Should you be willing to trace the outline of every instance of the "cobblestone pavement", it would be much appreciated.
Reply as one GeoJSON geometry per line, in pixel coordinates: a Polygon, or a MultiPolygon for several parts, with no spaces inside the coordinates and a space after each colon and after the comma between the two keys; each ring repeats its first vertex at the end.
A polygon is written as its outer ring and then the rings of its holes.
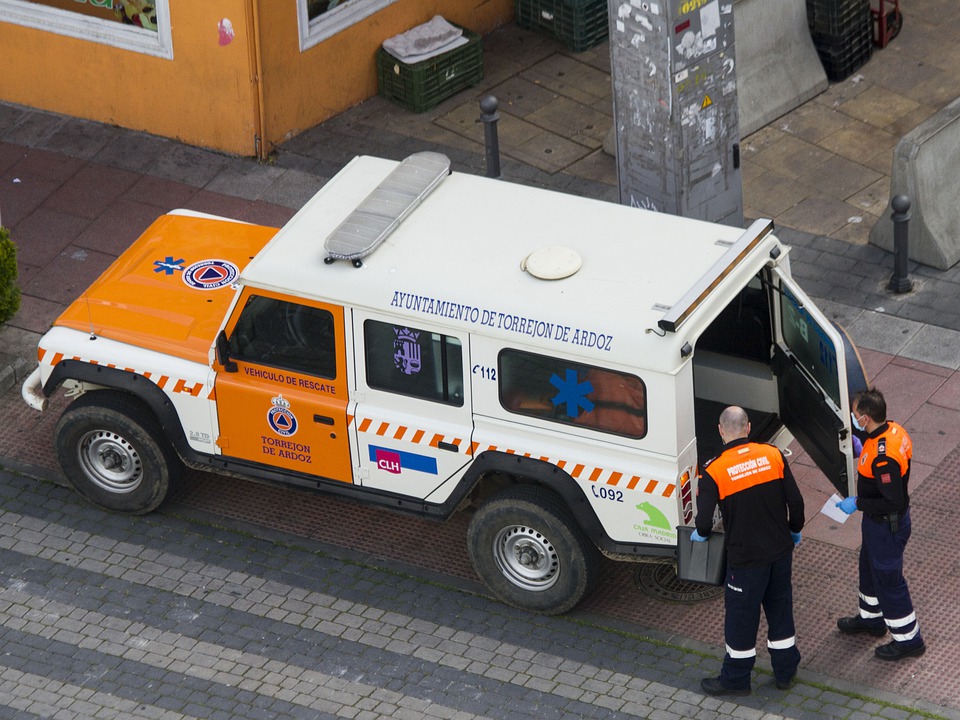
{"type": "Polygon", "coordinates": [[[706,697],[698,689],[699,678],[716,671],[717,659],[704,651],[652,639],[629,628],[583,616],[553,618],[531,615],[402,569],[384,569],[343,555],[336,548],[242,524],[225,525],[175,503],[159,513],[140,518],[112,515],[89,507],[64,487],[0,471],[0,638],[0,718],[115,718],[232,720],[242,718],[518,718],[657,718],[905,718],[932,717],[904,703],[889,704],[828,683],[802,682],[789,691],[776,690],[769,674],[759,674],[753,696],[732,702],[706,697]]]}

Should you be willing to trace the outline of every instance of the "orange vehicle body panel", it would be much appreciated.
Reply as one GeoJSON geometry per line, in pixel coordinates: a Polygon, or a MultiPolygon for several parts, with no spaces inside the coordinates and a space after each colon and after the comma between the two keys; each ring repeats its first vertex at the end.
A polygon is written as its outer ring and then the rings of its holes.
{"type": "Polygon", "coordinates": [[[223,220],[166,214],[156,221],[75,301],[60,316],[54,324],[207,365],[209,351],[235,294],[234,283],[246,265],[276,233],[278,229],[223,220]]]}
{"type": "Polygon", "coordinates": [[[353,466],[350,453],[347,408],[349,393],[345,347],[343,306],[307,301],[267,290],[247,288],[226,328],[230,336],[249,296],[257,295],[306,304],[327,310],[333,315],[336,347],[336,370],[334,378],[327,378],[269,365],[251,363],[235,357],[237,372],[226,372],[217,364],[216,395],[220,434],[217,443],[224,455],[249,460],[347,483],[353,482],[353,466]]]}

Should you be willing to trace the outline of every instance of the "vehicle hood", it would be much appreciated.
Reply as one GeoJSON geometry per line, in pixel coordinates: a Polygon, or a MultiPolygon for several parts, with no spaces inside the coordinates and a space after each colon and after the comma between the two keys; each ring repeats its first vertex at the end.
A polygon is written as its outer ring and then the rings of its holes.
{"type": "Polygon", "coordinates": [[[56,320],[55,324],[205,364],[216,334],[237,291],[236,283],[242,270],[273,236],[278,229],[216,218],[169,214],[158,219],[56,320]]]}

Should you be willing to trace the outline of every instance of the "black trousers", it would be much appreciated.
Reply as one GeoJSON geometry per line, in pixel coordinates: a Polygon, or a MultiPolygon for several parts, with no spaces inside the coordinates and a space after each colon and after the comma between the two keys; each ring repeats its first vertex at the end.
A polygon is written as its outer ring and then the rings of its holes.
{"type": "Polygon", "coordinates": [[[768,648],[776,680],[789,681],[795,674],[801,657],[796,645],[792,588],[792,551],[769,565],[745,568],[728,567],[725,592],[725,638],[726,648],[721,675],[721,682],[725,687],[742,689],[750,687],[751,674],[756,658],[756,644],[761,608],[766,618],[768,627],[768,648]]]}

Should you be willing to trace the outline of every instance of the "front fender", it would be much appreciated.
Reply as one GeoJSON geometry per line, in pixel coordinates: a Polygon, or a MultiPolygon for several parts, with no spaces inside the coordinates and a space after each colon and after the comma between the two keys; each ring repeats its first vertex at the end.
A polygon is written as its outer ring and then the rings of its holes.
{"type": "Polygon", "coordinates": [[[125,392],[135,396],[149,408],[160,424],[167,437],[182,457],[188,457],[193,454],[189,447],[175,407],[165,392],[150,380],[136,373],[77,360],[64,359],[55,366],[42,389],[43,395],[49,398],[66,380],[75,380],[125,392]]]}

